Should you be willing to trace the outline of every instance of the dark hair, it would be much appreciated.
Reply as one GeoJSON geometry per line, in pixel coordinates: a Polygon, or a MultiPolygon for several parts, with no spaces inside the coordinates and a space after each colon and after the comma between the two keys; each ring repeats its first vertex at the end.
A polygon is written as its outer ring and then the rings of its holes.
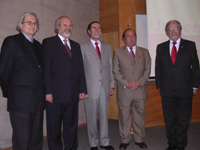
{"type": "Polygon", "coordinates": [[[130,28],[129,28],[125,30],[122,35],[122,38],[125,38],[125,35],[126,31],[130,30],[134,31],[136,37],[137,39],[137,35],[135,30],[130,28]]]}
{"type": "Polygon", "coordinates": [[[87,31],[90,30],[91,26],[93,23],[97,23],[100,24],[100,22],[96,21],[94,21],[90,23],[87,28],[87,31]]]}
{"type": "Polygon", "coordinates": [[[168,21],[165,27],[165,31],[167,34],[169,24],[174,23],[178,24],[180,32],[182,29],[182,27],[179,21],[175,20],[171,20],[169,21],[168,21]]]}

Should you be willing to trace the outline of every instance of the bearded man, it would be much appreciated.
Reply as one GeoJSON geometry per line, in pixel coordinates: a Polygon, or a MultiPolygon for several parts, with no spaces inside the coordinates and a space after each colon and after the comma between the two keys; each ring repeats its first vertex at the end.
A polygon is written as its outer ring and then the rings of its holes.
{"type": "Polygon", "coordinates": [[[79,44],[69,39],[72,32],[72,23],[69,17],[65,16],[61,16],[56,20],[55,25],[55,31],[58,35],[43,40],[43,48],[45,64],[45,76],[46,98],[46,108],[47,126],[47,130],[48,142],[49,150],[63,150],[63,146],[65,150],[77,150],[78,142],[77,138],[78,116],[78,105],[79,99],[83,99],[86,92],[87,92],[86,87],[85,75],[84,72],[82,56],[79,44]],[[61,140],[61,124],[63,121],[63,137],[64,147],[61,140]]]}

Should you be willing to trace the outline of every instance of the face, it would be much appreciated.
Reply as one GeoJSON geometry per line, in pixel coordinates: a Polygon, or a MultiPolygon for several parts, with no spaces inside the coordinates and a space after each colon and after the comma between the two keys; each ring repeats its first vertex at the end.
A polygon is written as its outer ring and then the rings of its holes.
{"type": "Polygon", "coordinates": [[[66,17],[64,17],[60,19],[60,24],[61,25],[57,26],[58,32],[61,36],[65,38],[65,39],[70,37],[72,33],[72,23],[70,19],[66,17]]]}
{"type": "Polygon", "coordinates": [[[166,35],[173,41],[174,41],[174,42],[178,40],[178,39],[181,35],[181,29],[180,31],[179,27],[177,23],[172,23],[168,25],[167,31],[166,35]]]}
{"type": "Polygon", "coordinates": [[[98,23],[93,23],[91,26],[90,30],[88,30],[88,32],[90,36],[90,38],[94,40],[94,41],[98,41],[101,37],[101,25],[98,23]]]}
{"type": "Polygon", "coordinates": [[[37,31],[37,19],[34,17],[36,16],[30,15],[26,16],[25,15],[24,22],[20,25],[21,31],[31,38],[34,36],[37,31]]]}
{"type": "Polygon", "coordinates": [[[127,30],[125,33],[125,38],[124,36],[123,40],[126,46],[131,47],[135,46],[136,44],[136,35],[134,31],[132,30],[127,30]]]}

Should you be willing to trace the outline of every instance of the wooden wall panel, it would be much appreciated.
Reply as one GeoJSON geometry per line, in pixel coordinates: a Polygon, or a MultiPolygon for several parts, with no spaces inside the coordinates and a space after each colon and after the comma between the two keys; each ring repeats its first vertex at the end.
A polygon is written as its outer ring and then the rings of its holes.
{"type": "Polygon", "coordinates": [[[102,32],[109,32],[118,31],[119,26],[118,21],[119,23],[118,18],[118,3],[117,1],[119,0],[100,0],[100,20],[102,28],[102,32]]]}
{"type": "Polygon", "coordinates": [[[118,4],[119,16],[119,47],[123,46],[124,44],[123,40],[122,39],[122,35],[125,29],[129,28],[129,24],[131,24],[131,28],[136,29],[136,22],[135,24],[136,18],[134,11],[133,13],[135,5],[132,3],[125,2],[124,0],[118,0],[118,4]]]}
{"type": "Polygon", "coordinates": [[[135,13],[138,14],[146,14],[146,0],[135,0],[135,13]]]}
{"type": "MultiPolygon", "coordinates": [[[[113,119],[118,119],[118,113],[119,111],[117,102],[116,93],[116,88],[114,91],[114,95],[109,98],[108,105],[108,118],[113,119]]],[[[114,31],[116,32],[102,33],[102,41],[109,43],[112,47],[112,51],[113,51],[118,48],[118,31],[114,31]]]]}

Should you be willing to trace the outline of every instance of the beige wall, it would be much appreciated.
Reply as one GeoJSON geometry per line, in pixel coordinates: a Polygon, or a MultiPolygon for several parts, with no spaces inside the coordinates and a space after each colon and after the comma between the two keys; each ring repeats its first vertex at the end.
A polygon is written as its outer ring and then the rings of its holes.
{"type": "MultiPolygon", "coordinates": [[[[99,21],[99,0],[33,0],[0,0],[0,19],[1,17],[0,26],[0,46],[6,36],[15,34],[19,33],[15,29],[17,23],[22,13],[31,11],[36,13],[38,16],[40,24],[40,28],[39,32],[35,35],[35,39],[39,40],[41,43],[44,38],[55,35],[54,30],[54,23],[57,18],[63,15],[66,15],[70,17],[73,23],[73,34],[71,39],[76,41],[81,44],[89,39],[86,31],[87,26],[91,21],[95,20],[99,21]]],[[[2,97],[1,90],[0,93],[0,149],[11,146],[11,138],[12,130],[10,124],[9,116],[6,110],[7,105],[6,103],[6,99],[2,97]]],[[[86,122],[83,101],[80,101],[79,106],[79,124],[82,124],[86,122]]],[[[44,123],[44,135],[46,135],[46,126],[44,123]]]]}

